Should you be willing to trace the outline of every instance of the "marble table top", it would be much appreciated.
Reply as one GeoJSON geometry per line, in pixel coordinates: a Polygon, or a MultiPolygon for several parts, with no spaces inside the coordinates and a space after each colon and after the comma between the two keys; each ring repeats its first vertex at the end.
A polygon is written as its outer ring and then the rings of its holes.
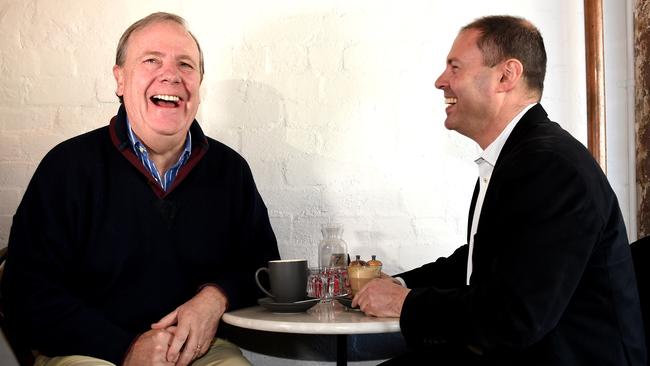
{"type": "Polygon", "coordinates": [[[305,312],[297,313],[274,313],[260,306],[255,306],[228,312],[223,315],[222,320],[229,324],[248,329],[287,333],[312,334],[356,334],[389,333],[400,331],[399,318],[381,318],[366,316],[363,312],[346,308],[336,301],[329,303],[319,303],[305,312]]]}

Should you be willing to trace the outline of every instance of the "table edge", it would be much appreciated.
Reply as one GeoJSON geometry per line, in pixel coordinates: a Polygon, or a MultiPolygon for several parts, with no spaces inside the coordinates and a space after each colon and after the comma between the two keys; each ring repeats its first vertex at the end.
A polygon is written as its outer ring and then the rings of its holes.
{"type": "Polygon", "coordinates": [[[335,335],[340,334],[369,334],[396,333],[401,331],[399,324],[399,319],[395,317],[394,321],[387,321],[371,323],[356,322],[334,323],[321,323],[328,324],[328,329],[322,329],[318,331],[314,331],[314,324],[306,323],[286,322],[274,320],[268,320],[254,319],[256,324],[251,324],[247,319],[243,319],[229,313],[224,313],[222,319],[225,323],[242,328],[262,331],[297,334],[312,334],[335,335]]]}

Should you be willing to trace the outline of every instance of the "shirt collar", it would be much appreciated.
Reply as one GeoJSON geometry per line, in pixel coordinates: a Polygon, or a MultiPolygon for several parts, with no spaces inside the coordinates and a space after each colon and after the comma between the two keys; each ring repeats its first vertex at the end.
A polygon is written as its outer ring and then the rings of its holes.
{"type": "MultiPolygon", "coordinates": [[[[127,134],[132,147],[137,156],[141,156],[143,154],[147,154],[147,150],[143,143],[138,138],[133,131],[131,126],[130,121],[127,116],[126,120],[127,126],[127,134]]],[[[192,145],[191,132],[188,130],[183,151],[179,160],[187,158],[191,153],[192,145]]]]}
{"type": "Polygon", "coordinates": [[[501,151],[504,145],[511,133],[514,128],[518,123],[526,112],[531,108],[538,103],[533,103],[526,106],[508,123],[504,129],[499,135],[479,156],[475,161],[478,164],[484,161],[488,163],[494,167],[501,151]]]}

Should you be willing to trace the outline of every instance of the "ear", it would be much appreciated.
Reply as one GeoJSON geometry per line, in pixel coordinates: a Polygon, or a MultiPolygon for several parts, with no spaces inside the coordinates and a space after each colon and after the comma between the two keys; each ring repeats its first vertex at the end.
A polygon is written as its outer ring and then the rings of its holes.
{"type": "Polygon", "coordinates": [[[124,92],[124,71],[121,66],[115,65],[114,64],[113,71],[114,77],[116,81],[116,95],[119,96],[123,96],[124,92]]]}
{"type": "Polygon", "coordinates": [[[511,90],[516,87],[523,76],[523,65],[519,60],[515,59],[508,59],[503,62],[501,67],[502,73],[501,78],[499,82],[499,90],[506,92],[511,90]]]}

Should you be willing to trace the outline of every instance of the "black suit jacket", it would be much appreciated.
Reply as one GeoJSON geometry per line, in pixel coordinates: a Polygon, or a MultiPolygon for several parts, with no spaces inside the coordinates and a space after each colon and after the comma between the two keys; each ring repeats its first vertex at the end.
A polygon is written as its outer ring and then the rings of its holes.
{"type": "Polygon", "coordinates": [[[505,144],[496,163],[485,197],[474,242],[473,269],[469,287],[465,284],[468,249],[465,244],[450,256],[400,275],[412,290],[405,300],[400,319],[402,332],[410,347],[422,349],[451,345],[458,347],[470,346],[484,355],[478,359],[491,364],[542,365],[645,365],[646,353],[636,282],[625,228],[616,197],[601,169],[582,144],[548,118],[544,109],[538,104],[529,110],[514,129],[505,144]]]}

